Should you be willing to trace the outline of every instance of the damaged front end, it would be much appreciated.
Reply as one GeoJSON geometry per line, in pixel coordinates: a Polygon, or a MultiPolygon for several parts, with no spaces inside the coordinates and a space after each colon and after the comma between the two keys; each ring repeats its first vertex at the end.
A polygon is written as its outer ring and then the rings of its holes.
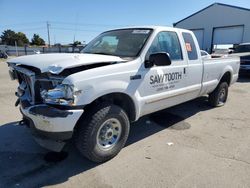
{"type": "Polygon", "coordinates": [[[57,151],[58,152],[62,150],[67,140],[71,138],[73,133],[74,127],[83,112],[83,108],[78,108],[75,104],[75,99],[81,91],[77,90],[73,85],[62,84],[65,76],[55,75],[48,73],[41,73],[39,69],[28,66],[9,63],[9,71],[11,79],[18,81],[19,85],[16,94],[17,98],[16,106],[20,104],[20,109],[26,122],[31,129],[36,141],[42,146],[53,151],[57,151]]]}

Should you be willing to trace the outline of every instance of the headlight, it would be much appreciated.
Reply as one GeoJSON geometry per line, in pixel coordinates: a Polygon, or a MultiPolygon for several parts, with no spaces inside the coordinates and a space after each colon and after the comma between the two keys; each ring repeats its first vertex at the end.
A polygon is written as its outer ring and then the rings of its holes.
{"type": "Polygon", "coordinates": [[[63,84],[59,85],[56,88],[48,90],[49,91],[45,90],[41,91],[41,96],[45,103],[53,104],[66,105],[70,105],[70,106],[74,105],[75,96],[78,94],[79,94],[80,91],[76,91],[74,90],[74,86],[70,85],[63,84]]]}

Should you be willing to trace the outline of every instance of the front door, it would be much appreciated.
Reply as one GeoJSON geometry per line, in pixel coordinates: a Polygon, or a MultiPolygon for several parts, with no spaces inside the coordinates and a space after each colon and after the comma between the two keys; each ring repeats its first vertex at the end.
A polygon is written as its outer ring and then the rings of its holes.
{"type": "Polygon", "coordinates": [[[154,66],[150,68],[145,68],[143,72],[143,82],[138,89],[143,105],[141,112],[141,115],[143,115],[169,107],[180,103],[186,100],[185,97],[186,76],[187,62],[184,60],[181,46],[176,32],[169,31],[165,31],[157,34],[147,54],[145,59],[147,60],[151,54],[159,52],[164,52],[168,53],[172,62],[170,66],[154,66]]]}

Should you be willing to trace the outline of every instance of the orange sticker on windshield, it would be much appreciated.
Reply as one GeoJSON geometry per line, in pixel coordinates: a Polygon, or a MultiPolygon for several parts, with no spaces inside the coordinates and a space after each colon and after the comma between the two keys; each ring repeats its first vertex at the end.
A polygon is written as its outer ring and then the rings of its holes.
{"type": "Polygon", "coordinates": [[[191,52],[192,50],[191,44],[189,43],[184,44],[186,45],[186,48],[188,52],[191,52]]]}

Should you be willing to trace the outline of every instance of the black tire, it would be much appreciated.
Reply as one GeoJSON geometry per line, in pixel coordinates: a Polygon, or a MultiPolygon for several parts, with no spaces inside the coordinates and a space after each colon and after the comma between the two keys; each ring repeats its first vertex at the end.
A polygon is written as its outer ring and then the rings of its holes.
{"type": "Polygon", "coordinates": [[[209,94],[209,104],[213,107],[218,107],[222,106],[226,103],[228,95],[228,84],[225,82],[221,82],[212,93],[209,94]]]}
{"type": "Polygon", "coordinates": [[[99,162],[104,162],[111,159],[118,154],[125,144],[127,140],[129,134],[130,124],[128,117],[124,110],[118,106],[111,104],[104,104],[97,106],[92,110],[86,114],[86,117],[80,120],[76,134],[75,143],[77,148],[83,156],[94,162],[101,163],[99,162]],[[101,145],[102,139],[106,141],[106,137],[105,136],[109,135],[108,130],[113,130],[112,133],[111,139],[116,141],[112,147],[108,148],[103,148],[105,144],[101,145]],[[113,135],[114,129],[106,128],[107,127],[112,126],[113,122],[107,123],[110,121],[115,121],[121,127],[119,128],[121,131],[119,137],[116,134],[116,139],[113,135]],[[105,133],[102,131],[105,127],[105,133]],[[104,138],[101,136],[105,135],[104,138]]]}

